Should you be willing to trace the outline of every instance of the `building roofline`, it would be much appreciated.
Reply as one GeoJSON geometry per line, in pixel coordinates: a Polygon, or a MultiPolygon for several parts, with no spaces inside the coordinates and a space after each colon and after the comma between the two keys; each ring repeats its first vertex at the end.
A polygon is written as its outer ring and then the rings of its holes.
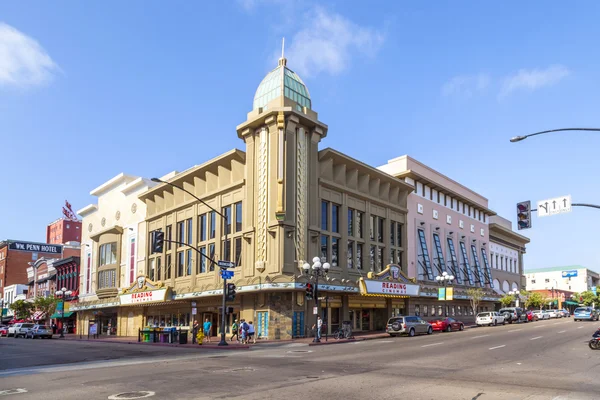
{"type": "Polygon", "coordinates": [[[129,175],[124,173],[120,173],[114,177],[97,187],[90,192],[90,195],[95,196],[99,196],[109,191],[112,187],[122,183],[127,183],[139,178],[135,176],[129,175]]]}
{"type": "Polygon", "coordinates": [[[90,204],[86,206],[77,211],[76,214],[79,215],[84,218],[89,215],[99,210],[97,204],[90,204]]]}
{"type": "Polygon", "coordinates": [[[579,265],[568,265],[566,266],[560,266],[541,268],[525,269],[524,274],[527,274],[541,272],[553,272],[571,270],[588,270],[594,273],[598,274],[599,273],[587,267],[579,265]]]}
{"type": "Polygon", "coordinates": [[[511,229],[509,229],[497,223],[490,223],[489,226],[490,235],[492,230],[492,229],[496,229],[502,233],[511,236],[517,240],[522,242],[525,244],[530,243],[531,240],[529,238],[524,236],[517,233],[511,229]]]}

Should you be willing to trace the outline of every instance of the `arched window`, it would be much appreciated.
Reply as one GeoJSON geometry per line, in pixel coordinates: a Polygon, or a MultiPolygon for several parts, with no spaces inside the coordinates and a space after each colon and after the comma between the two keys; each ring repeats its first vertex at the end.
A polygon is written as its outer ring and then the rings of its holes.
{"type": "Polygon", "coordinates": [[[506,293],[508,293],[510,291],[510,287],[508,282],[506,281],[504,281],[502,285],[502,290],[506,293]]]}

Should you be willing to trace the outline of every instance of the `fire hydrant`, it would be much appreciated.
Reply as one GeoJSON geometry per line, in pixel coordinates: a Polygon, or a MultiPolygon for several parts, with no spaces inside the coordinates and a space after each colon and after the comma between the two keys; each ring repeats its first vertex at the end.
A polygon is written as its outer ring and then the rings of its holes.
{"type": "Polygon", "coordinates": [[[203,331],[201,330],[197,333],[196,337],[197,343],[200,345],[202,345],[204,337],[203,331]]]}

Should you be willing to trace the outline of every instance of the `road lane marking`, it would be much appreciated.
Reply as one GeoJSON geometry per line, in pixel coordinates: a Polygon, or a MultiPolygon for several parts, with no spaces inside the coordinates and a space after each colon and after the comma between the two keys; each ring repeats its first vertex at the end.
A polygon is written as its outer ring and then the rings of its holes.
{"type": "Polygon", "coordinates": [[[542,338],[543,338],[543,336],[539,336],[537,337],[532,338],[529,340],[536,340],[542,338]]]}
{"type": "Polygon", "coordinates": [[[489,334],[487,335],[482,335],[473,337],[470,339],[474,339],[486,337],[490,336],[489,334]]]}
{"type": "Polygon", "coordinates": [[[556,325],[564,323],[565,322],[557,322],[559,323],[555,323],[552,325],[556,325]]]}
{"type": "Polygon", "coordinates": [[[391,340],[380,340],[382,341],[378,341],[378,343],[392,343],[395,341],[391,340]]]}
{"type": "Polygon", "coordinates": [[[489,350],[492,350],[505,347],[507,345],[502,345],[498,346],[489,348],[489,350]]]}
{"type": "Polygon", "coordinates": [[[576,329],[581,329],[585,326],[581,326],[576,329]]]}
{"type": "Polygon", "coordinates": [[[537,325],[532,328],[535,328],[544,327],[541,325],[537,325]]]}
{"type": "Polygon", "coordinates": [[[443,344],[443,342],[438,342],[440,343],[436,343],[420,346],[423,347],[427,347],[439,345],[443,344]]]}
{"type": "Polygon", "coordinates": [[[129,392],[121,393],[109,396],[107,400],[131,399],[139,399],[151,397],[155,395],[155,392],[151,391],[137,391],[135,392],[129,392]]]}
{"type": "Polygon", "coordinates": [[[25,393],[29,392],[25,389],[23,388],[18,388],[14,389],[4,390],[0,391],[0,396],[12,395],[17,394],[25,393]]]}
{"type": "Polygon", "coordinates": [[[559,333],[563,333],[567,332],[564,330],[562,331],[556,332],[559,333]]]}
{"type": "Polygon", "coordinates": [[[523,330],[521,329],[517,329],[508,331],[509,332],[515,332],[523,330]]]}

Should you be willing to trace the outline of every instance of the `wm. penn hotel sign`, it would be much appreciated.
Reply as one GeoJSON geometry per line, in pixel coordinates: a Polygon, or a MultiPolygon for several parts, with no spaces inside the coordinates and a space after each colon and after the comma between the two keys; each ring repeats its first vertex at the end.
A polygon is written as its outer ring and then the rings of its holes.
{"type": "Polygon", "coordinates": [[[15,241],[9,241],[9,249],[12,250],[34,252],[62,255],[62,246],[58,245],[42,243],[27,242],[15,241]]]}

